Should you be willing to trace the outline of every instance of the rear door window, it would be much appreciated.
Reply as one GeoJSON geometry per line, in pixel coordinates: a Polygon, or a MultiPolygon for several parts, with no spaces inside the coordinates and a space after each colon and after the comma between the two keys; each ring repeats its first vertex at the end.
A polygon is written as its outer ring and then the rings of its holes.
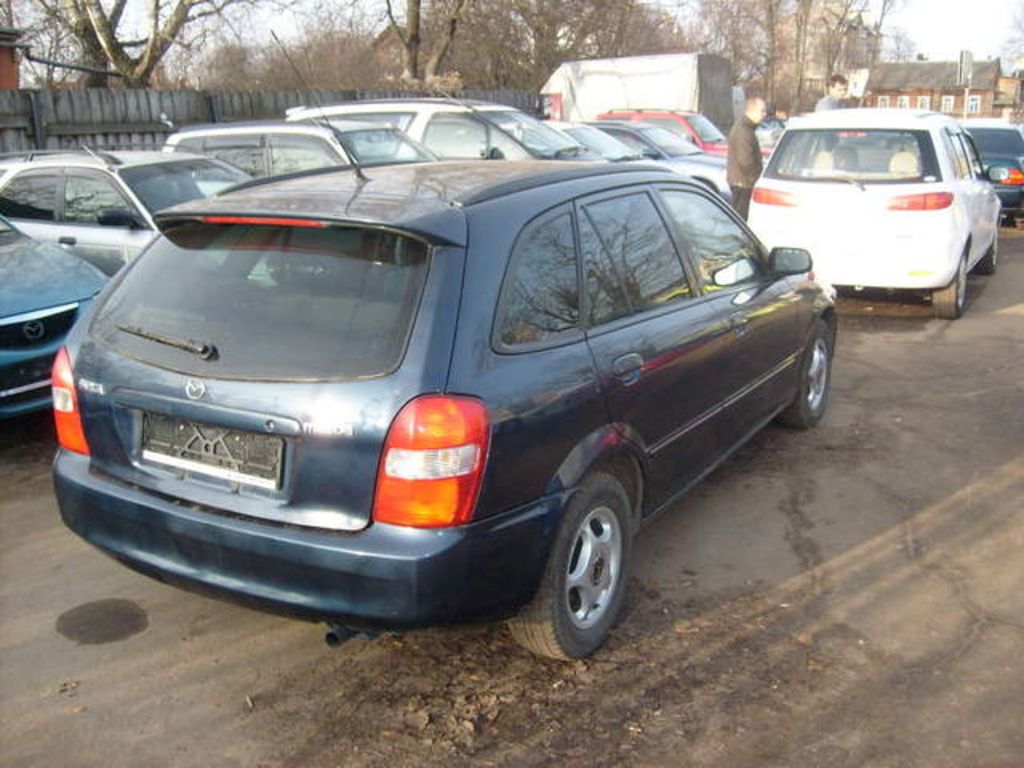
{"type": "Polygon", "coordinates": [[[635,193],[582,205],[579,223],[580,242],[585,268],[586,305],[589,325],[595,326],[629,315],[665,306],[669,303],[693,297],[682,263],[667,230],[650,197],[645,193],[635,193]]]}
{"type": "Polygon", "coordinates": [[[517,241],[512,254],[499,305],[496,327],[497,342],[500,346],[509,347],[559,341],[572,335],[577,330],[579,315],[578,272],[572,218],[569,210],[565,208],[528,225],[517,241]]]}
{"type": "Polygon", "coordinates": [[[785,133],[773,154],[765,175],[770,178],[807,181],[853,180],[862,183],[918,183],[940,180],[940,174],[934,148],[928,131],[891,129],[818,129],[814,130],[793,130],[785,133]]]}
{"type": "Polygon", "coordinates": [[[231,165],[253,176],[263,176],[268,174],[267,162],[262,144],[262,137],[258,135],[238,135],[234,136],[210,136],[205,139],[205,153],[231,165]]]}
{"type": "Polygon", "coordinates": [[[342,162],[335,151],[330,148],[324,140],[315,137],[296,135],[279,134],[268,136],[271,172],[275,175],[284,174],[337,165],[342,162]]]}
{"type": "Polygon", "coordinates": [[[400,364],[427,273],[428,249],[422,242],[401,235],[358,228],[330,227],[323,228],[192,223],[174,227],[152,245],[127,275],[98,315],[92,329],[93,336],[130,356],[188,374],[216,377],[284,380],[361,378],[389,373],[400,364]],[[209,345],[217,352],[205,358],[151,338],[145,334],[209,345]]]}
{"type": "Polygon", "coordinates": [[[64,204],[63,219],[68,222],[98,225],[100,213],[113,209],[128,210],[134,212],[134,208],[114,186],[108,178],[100,174],[80,173],[69,172],[66,177],[64,192],[64,204]]]}
{"type": "Polygon", "coordinates": [[[62,180],[62,173],[33,173],[29,172],[15,177],[0,193],[0,213],[11,218],[51,221],[55,218],[58,185],[62,180]]]}

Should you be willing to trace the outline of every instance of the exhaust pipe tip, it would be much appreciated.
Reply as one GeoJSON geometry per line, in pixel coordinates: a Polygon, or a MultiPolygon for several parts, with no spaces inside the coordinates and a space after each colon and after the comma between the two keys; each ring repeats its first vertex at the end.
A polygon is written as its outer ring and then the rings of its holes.
{"type": "Polygon", "coordinates": [[[324,637],[326,645],[333,648],[339,647],[347,642],[356,636],[357,632],[345,627],[338,625],[329,625],[324,637]]]}

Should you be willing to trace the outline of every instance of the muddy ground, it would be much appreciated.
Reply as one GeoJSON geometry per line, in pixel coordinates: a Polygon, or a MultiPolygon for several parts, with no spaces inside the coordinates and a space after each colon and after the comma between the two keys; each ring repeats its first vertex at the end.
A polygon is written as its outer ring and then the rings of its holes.
{"type": "Polygon", "coordinates": [[[997,277],[971,277],[968,314],[957,322],[936,321],[925,304],[869,298],[843,299],[832,408],[821,427],[807,434],[770,427],[639,537],[626,617],[594,659],[569,664],[538,660],[515,646],[502,627],[478,627],[354,641],[335,651],[324,646],[321,627],[266,616],[177,591],[126,570],[74,537],[60,523],[48,476],[54,441],[47,417],[0,423],[0,763],[6,766],[393,766],[409,765],[805,767],[995,767],[1024,765],[1024,245],[1024,237],[1007,231],[997,277]]]}

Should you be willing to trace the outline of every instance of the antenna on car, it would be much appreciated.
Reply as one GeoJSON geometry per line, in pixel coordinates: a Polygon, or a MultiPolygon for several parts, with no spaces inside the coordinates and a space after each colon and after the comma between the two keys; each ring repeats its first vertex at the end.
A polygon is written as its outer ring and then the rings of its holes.
{"type": "Polygon", "coordinates": [[[323,127],[327,129],[332,133],[348,154],[352,169],[359,180],[364,182],[369,180],[363,171],[355,154],[342,139],[340,132],[335,129],[328,118],[318,95],[309,85],[302,73],[296,65],[287,50],[274,31],[270,29],[270,34],[296,75],[305,90],[311,94],[315,108],[319,113],[314,118],[323,127]]]}

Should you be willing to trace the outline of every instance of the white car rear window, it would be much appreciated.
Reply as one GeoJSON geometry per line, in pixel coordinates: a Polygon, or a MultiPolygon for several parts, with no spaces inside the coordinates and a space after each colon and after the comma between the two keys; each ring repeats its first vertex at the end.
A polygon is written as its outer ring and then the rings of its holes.
{"type": "Polygon", "coordinates": [[[821,129],[817,130],[796,130],[786,133],[774,153],[765,175],[770,178],[807,181],[852,180],[862,183],[916,183],[939,181],[940,174],[930,134],[926,131],[861,129],[821,129]]]}

